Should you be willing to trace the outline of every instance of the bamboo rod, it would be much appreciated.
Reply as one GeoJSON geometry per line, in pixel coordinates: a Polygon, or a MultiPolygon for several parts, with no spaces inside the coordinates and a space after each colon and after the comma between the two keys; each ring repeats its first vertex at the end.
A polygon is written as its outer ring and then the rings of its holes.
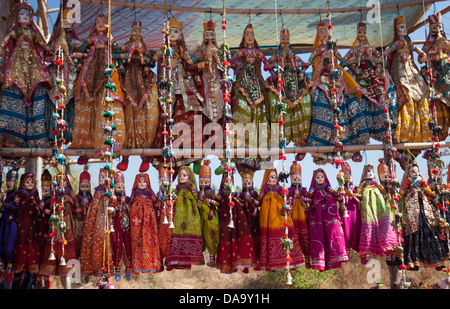
{"type": "MultiPolygon", "coordinates": [[[[164,11],[168,9],[172,11],[190,12],[197,13],[204,13],[223,14],[223,8],[200,7],[194,6],[190,7],[184,6],[170,6],[168,7],[163,4],[152,4],[140,3],[133,1],[129,1],[111,0],[111,4],[112,6],[133,8],[164,11]]],[[[319,9],[296,9],[280,10],[280,13],[285,14],[307,15],[311,14],[315,15],[327,12],[334,14],[338,13],[361,12],[373,10],[373,6],[363,6],[361,7],[349,7],[341,8],[319,9]]],[[[391,3],[380,5],[380,10],[392,9],[436,3],[437,2],[448,1],[446,0],[423,0],[419,1],[412,1],[401,3],[391,3]]],[[[277,13],[275,9],[238,9],[226,8],[227,14],[238,14],[245,15],[252,14],[256,15],[265,14],[275,14],[277,13]]],[[[83,3],[90,4],[103,5],[105,0],[79,0],[83,3]]]]}
{"type": "MultiPolygon", "coordinates": [[[[3,147],[0,151],[0,157],[47,157],[52,156],[52,149],[48,148],[13,148],[3,147]]],[[[177,156],[183,156],[199,158],[209,155],[214,155],[219,157],[223,157],[224,151],[221,149],[216,150],[206,149],[178,149],[174,151],[177,156]]],[[[232,153],[237,157],[242,156],[247,156],[253,154],[258,154],[262,156],[275,155],[280,154],[280,150],[277,146],[271,149],[245,148],[238,148],[232,149],[232,153]]],[[[160,156],[162,153],[162,149],[156,148],[149,148],[145,149],[115,149],[116,155],[133,156],[160,156]]],[[[307,146],[305,147],[286,147],[285,153],[308,153],[312,154],[319,153],[330,153],[334,152],[334,146],[307,146]]],[[[388,149],[388,144],[369,144],[367,145],[344,145],[343,152],[370,151],[382,151],[388,149]]],[[[412,149],[418,149],[422,150],[432,148],[435,143],[431,142],[425,142],[423,143],[406,143],[394,144],[394,147],[399,150],[412,149]]],[[[96,158],[96,151],[92,149],[69,149],[64,150],[67,157],[80,156],[91,158],[96,158]]],[[[441,147],[446,148],[450,147],[450,142],[441,142],[441,147]]]]}

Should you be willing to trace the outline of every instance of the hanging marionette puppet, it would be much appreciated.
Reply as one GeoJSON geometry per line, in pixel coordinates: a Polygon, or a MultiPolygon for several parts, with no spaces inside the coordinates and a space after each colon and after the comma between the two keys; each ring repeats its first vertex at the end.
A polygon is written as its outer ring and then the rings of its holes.
{"type": "Polygon", "coordinates": [[[320,168],[314,171],[310,187],[306,196],[309,202],[308,219],[308,229],[310,245],[311,264],[311,268],[316,270],[323,271],[336,268],[340,268],[342,263],[350,261],[346,251],[345,240],[340,220],[338,202],[342,199],[337,192],[332,188],[324,170],[320,168]]]}
{"type": "Polygon", "coordinates": [[[69,178],[69,172],[64,175],[58,175],[55,177],[59,178],[62,176],[62,180],[57,179],[55,187],[55,195],[54,197],[57,209],[55,214],[53,211],[53,204],[49,223],[50,223],[48,234],[49,237],[46,244],[44,254],[39,270],[39,274],[47,276],[60,276],[62,285],[66,288],[66,278],[72,267],[67,265],[68,261],[73,260],[77,258],[76,251],[76,238],[78,230],[76,216],[79,205],[77,196],[72,187],[69,178]]]}
{"type": "Polygon", "coordinates": [[[111,248],[107,242],[108,238],[106,237],[108,224],[104,220],[111,220],[108,202],[110,198],[106,196],[109,186],[108,171],[102,167],[99,172],[98,185],[94,190],[93,198],[86,212],[81,245],[81,251],[79,259],[81,273],[86,276],[86,281],[88,281],[90,276],[97,276],[101,275],[104,265],[108,272],[113,270],[111,248]]]}
{"type": "Polygon", "coordinates": [[[426,142],[431,140],[432,136],[432,132],[428,123],[431,119],[432,113],[429,107],[428,94],[429,96],[429,88],[426,81],[420,73],[414,61],[413,51],[417,52],[420,59],[426,59],[426,54],[418,47],[414,45],[408,35],[405,18],[401,16],[394,19],[394,33],[395,37],[394,41],[385,51],[388,61],[388,68],[396,87],[397,95],[398,113],[397,124],[393,136],[394,143],[415,142],[426,142]]]}
{"type": "Polygon", "coordinates": [[[169,220],[171,220],[172,214],[172,209],[169,205],[170,200],[169,195],[173,193],[169,185],[170,181],[168,167],[162,163],[158,166],[159,178],[159,191],[156,195],[155,209],[157,209],[158,227],[159,242],[161,262],[164,266],[164,261],[169,253],[170,240],[171,240],[172,229],[169,224],[169,220]]]}
{"type": "Polygon", "coordinates": [[[191,265],[204,265],[204,260],[202,250],[202,241],[201,218],[199,207],[198,193],[194,174],[190,167],[182,166],[178,168],[177,179],[177,185],[175,189],[175,203],[173,209],[173,221],[174,227],[172,231],[171,241],[169,249],[169,253],[166,259],[166,270],[179,269],[191,270],[191,265]]]}
{"type": "MultiPolygon", "coordinates": [[[[342,67],[338,65],[338,60],[342,60],[334,42],[331,39],[328,29],[332,29],[331,23],[327,26],[324,22],[320,22],[317,27],[317,31],[311,55],[307,65],[312,65],[313,71],[313,85],[311,89],[311,103],[312,109],[310,133],[308,139],[308,146],[333,145],[339,148],[347,144],[362,145],[369,143],[369,129],[362,108],[358,105],[362,95],[360,86],[355,81],[342,67]],[[339,132],[339,141],[335,140],[336,131],[339,132]]],[[[331,159],[330,155],[325,154],[321,155],[313,155],[314,161],[318,164],[325,164],[331,159]]],[[[346,153],[342,153],[344,160],[350,158],[351,154],[346,153]]]]}
{"type": "Polygon", "coordinates": [[[202,232],[202,236],[203,252],[208,251],[209,257],[209,262],[206,263],[211,267],[216,267],[216,254],[219,248],[219,217],[218,210],[212,202],[216,194],[215,190],[211,186],[211,169],[209,166],[211,160],[205,160],[199,170],[199,192],[198,192],[200,212],[201,212],[202,232]]]}
{"type": "Polygon", "coordinates": [[[344,162],[341,170],[343,174],[344,186],[343,184],[344,193],[342,202],[345,206],[348,216],[341,216],[341,219],[344,237],[347,250],[347,254],[351,250],[352,250],[358,253],[359,251],[359,241],[361,230],[361,226],[360,201],[356,195],[356,191],[357,187],[353,184],[353,180],[352,171],[350,165],[346,162],[344,162]]]}
{"type": "MultiPolygon", "coordinates": [[[[230,67],[235,71],[236,80],[233,84],[231,94],[232,119],[234,124],[247,125],[251,123],[258,131],[250,133],[246,130],[244,136],[242,131],[238,131],[236,135],[235,148],[243,148],[252,144],[255,147],[259,147],[259,144],[268,145],[269,139],[268,130],[259,130],[261,124],[270,123],[268,116],[269,111],[265,96],[265,89],[264,80],[261,70],[262,65],[268,61],[260,49],[255,36],[255,32],[251,23],[244,30],[243,36],[237,52],[230,60],[230,67]]],[[[238,163],[245,159],[239,158],[235,161],[238,163]]]]}
{"type": "Polygon", "coordinates": [[[436,201],[435,196],[425,180],[420,174],[419,168],[416,162],[411,162],[406,168],[402,180],[399,194],[402,201],[403,218],[404,258],[404,263],[407,269],[416,270],[420,267],[431,268],[442,268],[445,262],[448,258],[448,245],[446,239],[440,237],[440,232],[437,226],[439,218],[439,208],[435,206],[436,201]]]}
{"type": "Polygon", "coordinates": [[[292,210],[292,218],[295,229],[305,261],[307,267],[310,268],[310,254],[309,250],[310,245],[309,241],[307,221],[307,206],[305,197],[307,193],[307,189],[304,187],[302,187],[302,170],[301,165],[294,161],[290,168],[290,172],[291,186],[288,193],[289,203],[292,210]]]}
{"type": "Polygon", "coordinates": [[[2,197],[2,202],[0,224],[0,258],[6,269],[6,277],[3,283],[6,289],[11,287],[13,278],[13,273],[12,268],[14,261],[14,252],[17,235],[17,209],[11,206],[18,189],[17,187],[17,183],[19,179],[18,168],[11,168],[6,175],[6,181],[5,188],[6,192],[2,197]]]}
{"type": "Polygon", "coordinates": [[[84,220],[85,222],[87,212],[90,207],[93,197],[91,191],[91,176],[88,171],[88,167],[85,165],[83,172],[80,173],[79,178],[79,192],[77,196],[78,201],[79,205],[77,216],[77,224],[78,228],[76,240],[77,244],[76,246],[77,256],[77,260],[79,257],[81,252],[82,234],[83,236],[84,220]]]}
{"type": "Polygon", "coordinates": [[[79,148],[101,150],[105,149],[104,140],[105,130],[111,129],[104,126],[104,112],[106,105],[106,101],[111,104],[110,112],[114,112],[114,148],[119,149],[123,147],[125,138],[125,129],[123,107],[123,97],[122,90],[119,79],[119,74],[115,66],[110,63],[108,57],[114,53],[119,53],[119,48],[112,38],[108,38],[108,27],[106,15],[101,14],[97,16],[95,24],[89,35],[88,39],[83,42],[80,48],[80,52],[87,52],[87,56],[79,72],[75,85],[75,112],[73,132],[73,141],[70,147],[75,149],[79,148]],[[108,83],[108,75],[112,75],[112,81],[108,83]],[[108,94],[109,90],[113,93],[109,98],[108,94]]]}
{"type": "Polygon", "coordinates": [[[360,183],[357,189],[356,194],[359,198],[361,202],[361,228],[359,244],[359,252],[362,264],[366,264],[370,258],[378,258],[383,256],[390,257],[398,243],[396,235],[392,225],[393,219],[391,215],[391,209],[386,203],[384,196],[386,192],[382,185],[375,178],[374,166],[370,163],[365,165],[363,171],[360,183]]]}
{"type": "Polygon", "coordinates": [[[59,14],[56,21],[48,44],[50,45],[53,50],[55,55],[58,55],[58,49],[61,49],[62,57],[59,61],[55,58],[54,62],[49,65],[50,76],[55,87],[49,91],[49,99],[46,109],[46,120],[49,131],[49,138],[54,141],[54,136],[51,132],[59,129],[55,124],[52,116],[56,109],[62,104],[65,110],[64,120],[57,123],[58,126],[68,126],[64,138],[67,143],[72,142],[72,137],[74,110],[75,83],[84,58],[86,54],[79,51],[82,42],[79,40],[74,27],[74,22],[70,16],[71,10],[65,8],[62,12],[62,19],[59,14]],[[60,92],[65,94],[61,101],[60,92]],[[63,60],[63,65],[58,64],[63,60]]]}
{"type": "MultiPolygon", "coordinates": [[[[170,34],[164,42],[163,46],[153,57],[153,62],[158,63],[158,77],[161,83],[159,84],[160,88],[170,89],[172,94],[171,99],[173,125],[178,125],[178,133],[174,132],[175,138],[179,144],[189,148],[201,148],[204,142],[203,134],[195,134],[194,129],[195,119],[201,120],[203,116],[203,109],[196,90],[189,77],[187,69],[189,66],[194,64],[198,61],[191,53],[187,46],[183,32],[183,27],[182,23],[175,19],[170,19],[168,28],[170,34]],[[168,68],[172,85],[167,82],[168,75],[165,80],[162,77],[164,68],[168,68]],[[170,63],[166,63],[163,58],[167,51],[170,56],[170,63]]],[[[160,121],[160,125],[158,129],[155,141],[155,148],[163,148],[163,135],[164,131],[163,124],[164,121],[160,121]]],[[[179,166],[188,164],[196,160],[178,155],[177,160],[178,167],[179,166]]],[[[159,160],[163,160],[160,158],[154,158],[154,163],[156,167],[159,160]]],[[[161,106],[166,102],[160,102],[161,106]]],[[[159,100],[164,100],[167,98],[162,98],[159,100]]]]}
{"type": "Polygon", "coordinates": [[[260,251],[259,258],[259,268],[269,271],[281,269],[285,269],[287,265],[286,255],[287,249],[286,245],[289,247],[289,253],[290,257],[289,268],[293,270],[303,265],[304,261],[303,255],[290,212],[289,205],[285,204],[284,195],[285,193],[283,187],[279,185],[279,181],[276,169],[272,168],[265,171],[258,200],[259,214],[259,240],[260,244],[259,247],[260,251]],[[286,229],[288,229],[288,239],[286,239],[286,229]],[[283,244],[282,240],[288,241],[287,244],[283,244]],[[288,212],[287,217],[286,222],[286,212],[288,212]]]}
{"type": "MultiPolygon", "coordinates": [[[[124,148],[149,148],[153,147],[153,143],[160,120],[160,114],[158,98],[158,87],[155,73],[151,70],[150,63],[152,56],[147,48],[142,36],[142,27],[141,22],[133,22],[130,37],[126,43],[120,48],[120,55],[118,60],[121,64],[119,67],[121,84],[124,95],[124,119],[126,132],[125,135],[124,148]]],[[[149,168],[149,157],[144,157],[138,172],[146,172],[149,168]]],[[[127,168],[126,163],[123,163],[117,167],[124,172],[127,168]]],[[[127,156],[122,159],[128,159],[127,156]]]]}
{"type": "Polygon", "coordinates": [[[140,173],[136,175],[132,189],[132,193],[130,197],[130,219],[132,270],[132,272],[136,274],[152,272],[152,273],[162,271],[162,267],[160,254],[157,221],[156,213],[154,207],[156,200],[156,196],[151,187],[150,179],[148,173],[140,173]]]}
{"type": "Polygon", "coordinates": [[[42,36],[32,17],[34,9],[27,3],[23,2],[16,5],[13,12],[14,20],[10,31],[2,41],[0,47],[0,67],[3,73],[2,88],[0,103],[0,138],[1,144],[10,147],[33,147],[42,148],[48,146],[47,128],[45,121],[45,105],[48,98],[47,90],[52,87],[52,81],[45,62],[52,61],[53,52],[42,36]]]}
{"type": "Polygon", "coordinates": [[[259,214],[257,203],[257,201],[259,194],[254,188],[254,173],[258,168],[251,165],[245,166],[240,165],[238,169],[242,179],[242,190],[239,195],[240,201],[244,210],[250,229],[253,240],[256,262],[259,266],[259,214]]]}
{"type": "Polygon", "coordinates": [[[125,274],[127,280],[131,280],[131,262],[132,258],[131,253],[130,219],[129,217],[130,209],[130,202],[129,197],[126,196],[125,187],[125,176],[121,171],[117,171],[114,178],[114,189],[117,200],[117,207],[114,215],[113,216],[113,230],[110,234],[112,257],[112,262],[115,269],[115,280],[118,281],[121,279],[121,271],[123,265],[126,271],[125,274]]]}
{"type": "Polygon", "coordinates": [[[230,274],[242,269],[244,273],[248,273],[250,267],[256,267],[256,261],[253,236],[248,223],[246,214],[240,201],[238,193],[234,191],[234,180],[233,173],[224,172],[222,178],[219,190],[212,203],[218,210],[218,214],[220,226],[220,238],[216,264],[221,273],[225,273],[230,274]]]}
{"type": "MultiPolygon", "coordinates": [[[[384,68],[384,60],[379,51],[370,44],[366,36],[367,24],[360,22],[357,26],[357,38],[352,46],[344,57],[342,63],[349,67],[349,73],[359,85],[361,88],[362,96],[359,104],[364,112],[366,121],[370,132],[370,137],[378,141],[384,142],[388,142],[390,138],[385,124],[386,120],[386,112],[389,112],[389,118],[396,121],[398,113],[397,106],[396,89],[392,80],[389,74],[384,68]]],[[[393,123],[390,128],[395,129],[395,124],[393,123]]]]}
{"type": "MultiPolygon", "coordinates": [[[[419,59],[419,63],[423,63],[427,64],[421,69],[426,78],[430,77],[431,84],[434,92],[431,96],[430,108],[432,106],[436,115],[437,121],[435,129],[439,130],[437,133],[441,140],[445,140],[450,126],[450,51],[450,45],[443,28],[442,17],[442,13],[433,14],[428,17],[429,31],[426,41],[422,49],[427,55],[426,63],[424,58],[419,59]]],[[[432,122],[435,122],[434,117],[432,122]]]]}
{"type": "Polygon", "coordinates": [[[270,115],[277,115],[276,109],[280,91],[282,92],[282,101],[288,105],[284,121],[285,135],[287,139],[287,143],[292,142],[297,146],[301,146],[306,144],[308,138],[311,118],[311,106],[310,89],[312,85],[312,81],[305,75],[305,68],[307,67],[303,60],[295,54],[290,44],[290,31],[286,28],[280,31],[280,43],[275,54],[268,59],[264,67],[266,71],[270,72],[271,76],[266,79],[265,84],[267,91],[267,96],[270,103],[270,115]],[[278,89],[278,76],[280,72],[283,84],[282,91],[278,89]]]}

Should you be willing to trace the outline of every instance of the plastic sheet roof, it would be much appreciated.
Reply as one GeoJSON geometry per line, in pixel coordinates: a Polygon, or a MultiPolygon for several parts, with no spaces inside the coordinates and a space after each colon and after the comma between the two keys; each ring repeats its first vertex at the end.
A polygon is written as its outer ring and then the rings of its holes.
{"type": "MultiPolygon", "coordinates": [[[[227,41],[232,48],[239,45],[244,29],[249,22],[253,24],[255,31],[255,36],[260,46],[273,46],[277,44],[276,34],[276,19],[278,19],[278,28],[279,32],[283,27],[289,28],[291,35],[291,44],[310,45],[314,42],[316,25],[321,20],[327,21],[327,0],[277,0],[277,14],[227,14],[227,41]],[[283,10],[320,10],[321,14],[283,14],[283,10]]],[[[129,38],[132,21],[142,21],[145,42],[151,50],[160,48],[162,40],[161,30],[164,17],[164,11],[132,7],[112,6],[111,13],[112,35],[119,45],[125,42],[129,38]]],[[[379,23],[368,23],[368,30],[367,37],[373,46],[388,45],[393,40],[393,21],[399,14],[405,17],[409,29],[422,20],[430,4],[421,5],[386,9],[381,12],[381,29],[379,23]]],[[[359,21],[367,22],[367,11],[360,10],[367,7],[368,0],[331,0],[330,9],[347,8],[355,8],[354,12],[332,14],[332,22],[334,27],[333,36],[339,46],[352,46],[356,36],[356,26],[359,21]]],[[[214,13],[174,11],[170,10],[169,16],[178,19],[183,25],[183,33],[187,42],[196,42],[200,44],[202,39],[203,23],[210,19],[216,23],[216,28],[218,43],[222,43],[221,14],[214,13]]],[[[89,0],[82,0],[81,7],[81,23],[74,25],[80,39],[86,39],[94,24],[96,16],[101,13],[108,15],[108,0],[103,0],[103,5],[95,4],[89,0]]],[[[225,0],[225,8],[232,9],[253,10],[257,9],[270,10],[275,10],[275,0],[225,0]]],[[[223,5],[223,0],[167,0],[167,6],[172,7],[179,6],[193,8],[214,8],[221,9],[223,5]]],[[[148,0],[128,1],[128,5],[136,3],[164,5],[164,0],[148,0]]],[[[381,5],[392,4],[390,0],[379,0],[381,5]]],[[[411,2],[410,0],[397,0],[399,4],[411,2]]]]}

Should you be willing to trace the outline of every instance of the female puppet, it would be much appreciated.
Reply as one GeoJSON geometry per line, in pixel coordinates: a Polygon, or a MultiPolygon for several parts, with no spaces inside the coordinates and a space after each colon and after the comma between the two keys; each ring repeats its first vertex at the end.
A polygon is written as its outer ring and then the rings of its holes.
{"type": "Polygon", "coordinates": [[[142,36],[142,27],[140,22],[133,22],[130,37],[126,43],[121,48],[120,61],[123,67],[119,67],[121,84],[124,94],[125,112],[124,110],[125,130],[126,128],[124,148],[149,148],[153,147],[153,143],[160,119],[160,115],[158,99],[158,87],[156,83],[156,75],[151,71],[149,63],[150,62],[148,50],[142,36]]]}
{"type": "Polygon", "coordinates": [[[0,66],[3,74],[0,104],[0,136],[1,144],[10,147],[48,147],[47,130],[44,117],[45,105],[48,98],[47,91],[53,86],[45,61],[51,61],[53,52],[41,35],[39,30],[32,17],[33,9],[28,3],[18,3],[15,8],[14,19],[11,30],[3,40],[0,46],[0,66]]]}
{"type": "Polygon", "coordinates": [[[198,195],[199,199],[199,206],[201,211],[202,233],[203,252],[208,251],[209,255],[209,261],[207,265],[215,268],[216,254],[219,248],[219,216],[217,208],[212,202],[216,194],[215,190],[211,186],[211,170],[209,166],[211,160],[205,160],[199,171],[199,191],[198,195]]]}
{"type": "Polygon", "coordinates": [[[420,173],[419,168],[416,162],[413,162],[407,166],[402,180],[399,194],[402,200],[403,220],[404,256],[404,264],[410,269],[416,270],[420,267],[442,267],[444,263],[448,258],[448,245],[445,239],[441,239],[439,231],[436,226],[437,221],[439,217],[439,208],[432,204],[435,196],[429,187],[425,179],[423,179],[420,173]]]}
{"type": "Polygon", "coordinates": [[[255,126],[258,130],[250,133],[246,131],[237,132],[235,146],[240,148],[252,143],[257,147],[261,143],[268,142],[268,138],[267,131],[259,129],[259,124],[269,123],[269,119],[268,115],[269,111],[265,97],[265,90],[264,81],[261,70],[261,65],[266,63],[267,59],[261,51],[255,37],[254,27],[250,23],[244,30],[243,36],[237,52],[230,60],[230,67],[235,71],[236,79],[233,85],[231,98],[233,118],[233,123],[245,125],[251,124],[255,126]],[[249,142],[245,143],[248,138],[249,142]]]}
{"type": "Polygon", "coordinates": [[[198,195],[195,177],[190,167],[182,166],[178,169],[177,185],[175,190],[176,198],[173,211],[174,215],[173,219],[174,227],[172,234],[168,257],[166,259],[166,264],[167,270],[178,269],[190,269],[192,265],[202,265],[204,262],[202,251],[202,236],[200,211],[198,205],[198,195]]]}
{"type": "Polygon", "coordinates": [[[290,168],[290,172],[291,186],[288,190],[289,203],[291,207],[292,211],[292,218],[297,236],[299,240],[301,249],[307,266],[310,267],[310,246],[308,233],[307,218],[307,210],[305,197],[307,193],[307,189],[304,187],[302,187],[302,169],[300,165],[294,160],[290,168]]]}
{"type": "MultiPolygon", "coordinates": [[[[353,45],[344,57],[342,62],[350,68],[349,73],[359,85],[361,88],[362,96],[360,101],[360,105],[364,112],[365,116],[370,132],[370,137],[378,141],[387,142],[390,140],[385,137],[389,134],[385,125],[386,115],[382,108],[387,106],[389,113],[390,120],[396,121],[398,113],[397,106],[396,89],[389,74],[384,68],[384,60],[380,52],[369,43],[366,35],[367,27],[365,23],[360,22],[357,26],[357,37],[353,45]]],[[[390,128],[395,129],[395,125],[392,124],[390,128]]]]}
{"type": "Polygon", "coordinates": [[[131,248],[130,225],[130,220],[129,216],[130,210],[130,201],[125,192],[125,179],[124,175],[121,171],[117,171],[114,180],[114,189],[117,200],[117,207],[113,219],[113,224],[114,230],[110,234],[111,246],[113,262],[113,265],[115,269],[115,278],[118,282],[121,278],[121,271],[123,264],[127,270],[125,274],[127,280],[131,280],[131,248]]]}
{"type": "Polygon", "coordinates": [[[429,92],[428,85],[419,71],[414,61],[413,51],[417,52],[420,58],[426,58],[426,54],[418,47],[413,44],[407,33],[405,18],[401,16],[394,19],[394,33],[395,37],[394,42],[384,51],[388,58],[388,67],[396,88],[399,113],[398,115],[396,128],[393,134],[394,143],[415,142],[426,142],[431,140],[432,132],[428,123],[431,118],[431,111],[429,108],[428,96],[429,92]]]}
{"type": "Polygon", "coordinates": [[[276,108],[279,99],[278,80],[278,75],[281,74],[283,89],[281,90],[283,102],[287,104],[286,112],[284,120],[285,134],[287,139],[287,143],[292,142],[297,146],[305,145],[308,139],[311,116],[311,100],[309,91],[312,85],[312,81],[305,76],[305,64],[301,58],[296,56],[290,44],[290,34],[289,30],[285,28],[280,32],[280,44],[275,54],[269,58],[264,67],[265,70],[270,72],[271,76],[265,80],[265,84],[268,90],[267,96],[270,103],[270,112],[272,122],[276,122],[276,116],[280,113],[277,113],[276,108]]]}
{"type": "Polygon", "coordinates": [[[92,200],[86,213],[84,224],[81,248],[81,253],[79,258],[81,271],[86,276],[96,275],[100,274],[103,267],[110,271],[113,270],[111,248],[108,243],[107,232],[108,222],[110,219],[107,208],[109,207],[109,202],[110,198],[105,195],[108,189],[108,171],[103,168],[101,168],[99,172],[99,178],[98,185],[94,190],[94,195],[92,200]]]}
{"type": "Polygon", "coordinates": [[[77,245],[76,244],[77,251],[77,258],[79,258],[81,252],[82,234],[83,236],[84,223],[88,209],[89,209],[92,202],[93,198],[91,191],[91,176],[88,170],[87,165],[82,173],[80,173],[79,178],[79,192],[77,196],[78,201],[79,205],[77,216],[77,222],[78,230],[76,239],[77,245]]]}
{"type": "MultiPolygon", "coordinates": [[[[334,141],[336,120],[333,117],[337,116],[339,126],[343,128],[340,132],[339,142],[343,144],[355,144],[360,145],[369,143],[369,130],[364,115],[363,111],[359,105],[359,101],[361,97],[361,91],[359,86],[347,72],[342,67],[337,64],[337,60],[341,58],[339,52],[332,45],[334,43],[329,41],[328,29],[324,22],[320,22],[317,27],[317,31],[312,53],[308,63],[313,65],[313,85],[311,89],[311,101],[312,109],[310,133],[308,140],[308,145],[312,146],[325,145],[332,146],[334,141]],[[338,106],[335,110],[335,102],[338,106]],[[333,91],[336,91],[333,96],[333,91]]],[[[328,162],[329,156],[325,154],[323,155],[313,155],[314,161],[318,164],[323,164],[328,162]]],[[[345,160],[350,155],[346,153],[343,153],[345,160]]]]}
{"type": "Polygon", "coordinates": [[[170,180],[168,167],[161,163],[158,167],[159,177],[159,191],[156,195],[155,207],[157,211],[158,226],[159,242],[161,262],[164,265],[164,261],[168,255],[171,238],[172,230],[169,225],[169,221],[172,215],[171,209],[169,206],[170,199],[169,194],[172,194],[169,184],[170,184],[170,180]]]}
{"type": "Polygon", "coordinates": [[[103,112],[107,109],[106,98],[108,95],[106,86],[110,87],[112,91],[112,99],[110,111],[114,112],[114,124],[117,128],[114,132],[114,148],[119,149],[124,146],[125,133],[125,129],[123,107],[123,96],[119,80],[119,76],[116,67],[112,68],[112,82],[108,83],[106,71],[109,67],[108,52],[111,54],[118,51],[117,43],[109,41],[107,19],[102,13],[96,17],[96,22],[87,40],[83,42],[80,48],[81,52],[87,52],[87,56],[79,72],[75,85],[75,112],[73,132],[73,142],[70,147],[100,150],[105,148],[104,141],[104,121],[103,112]]]}
{"type": "Polygon", "coordinates": [[[369,163],[364,166],[361,181],[357,189],[356,194],[360,198],[361,216],[361,227],[359,245],[359,252],[362,264],[366,264],[369,259],[385,256],[389,258],[397,244],[397,236],[391,224],[392,220],[391,211],[386,204],[384,196],[386,192],[381,184],[375,178],[374,166],[369,163]]]}
{"type": "Polygon", "coordinates": [[[156,196],[151,188],[149,175],[145,173],[140,173],[136,175],[130,199],[131,208],[130,211],[131,237],[132,272],[137,274],[151,272],[160,272],[162,267],[160,255],[157,221],[154,205],[156,201],[156,196]]]}
{"type": "Polygon", "coordinates": [[[313,171],[313,178],[308,192],[306,196],[309,200],[308,223],[308,227],[310,246],[311,264],[311,268],[321,271],[324,271],[335,268],[340,268],[342,263],[350,261],[346,250],[345,241],[339,215],[339,211],[337,203],[339,199],[339,194],[332,188],[324,170],[320,168],[313,171]]]}
{"type": "MultiPolygon", "coordinates": [[[[77,259],[76,250],[77,223],[76,216],[79,205],[77,196],[73,190],[67,175],[67,173],[59,184],[56,187],[56,199],[57,203],[62,203],[64,207],[62,213],[58,208],[56,214],[62,217],[60,221],[59,221],[54,229],[49,228],[49,235],[54,232],[53,245],[50,236],[45,247],[45,251],[39,271],[40,274],[49,276],[52,275],[60,276],[65,279],[72,267],[67,265],[67,262],[71,260],[77,259]],[[54,255],[54,259],[49,257],[54,255]]],[[[65,280],[62,280],[63,286],[65,286],[65,280]]]]}
{"type": "Polygon", "coordinates": [[[287,268],[286,259],[286,252],[282,240],[286,238],[286,229],[288,229],[288,236],[292,243],[292,248],[288,251],[292,260],[290,263],[290,269],[294,269],[304,264],[304,260],[291,215],[288,212],[287,217],[288,226],[285,226],[285,212],[290,210],[285,208],[286,203],[283,197],[283,188],[280,186],[276,169],[273,168],[265,170],[263,181],[262,181],[260,194],[258,198],[258,205],[260,209],[259,216],[259,224],[260,228],[259,235],[260,248],[259,261],[259,268],[269,271],[287,268]]]}
{"type": "Polygon", "coordinates": [[[237,193],[233,191],[233,176],[227,173],[223,173],[219,191],[216,196],[213,203],[218,208],[220,227],[220,238],[219,247],[217,255],[217,266],[222,273],[231,273],[236,272],[241,269],[248,274],[248,267],[256,267],[256,262],[254,246],[254,242],[245,212],[239,199],[237,193]]]}
{"type": "MultiPolygon", "coordinates": [[[[436,95],[430,103],[432,104],[437,115],[437,125],[441,126],[443,134],[440,139],[445,139],[450,125],[450,60],[450,44],[444,32],[441,13],[428,15],[429,33],[422,50],[427,54],[429,64],[428,68],[429,72],[425,71],[425,75],[429,74],[431,78],[435,79],[433,86],[436,95]]],[[[422,62],[426,59],[419,59],[419,62],[422,62]]]]}
{"type": "MultiPolygon", "coordinates": [[[[172,92],[173,119],[178,126],[181,133],[174,132],[175,138],[186,147],[191,148],[203,146],[203,139],[202,135],[195,135],[193,130],[195,119],[202,119],[203,113],[203,109],[198,97],[196,90],[189,77],[187,70],[188,66],[196,63],[195,57],[192,56],[186,45],[184,36],[182,23],[175,19],[169,20],[170,42],[170,49],[172,53],[171,62],[172,72],[171,70],[172,92]]],[[[161,51],[157,51],[153,58],[153,62],[159,62],[158,67],[158,79],[163,82],[161,68],[163,58],[161,51]]],[[[158,129],[157,138],[155,141],[155,147],[163,148],[163,140],[162,133],[163,131],[162,120],[158,129]]],[[[179,166],[193,162],[194,159],[181,157],[177,157],[179,166]]],[[[160,105],[165,104],[160,97],[160,105]]],[[[160,82],[161,87],[167,87],[160,82]]],[[[168,66],[170,64],[164,63],[168,66]]]]}
{"type": "Polygon", "coordinates": [[[357,186],[353,185],[353,180],[352,171],[350,165],[345,161],[342,170],[343,174],[344,182],[343,188],[345,193],[342,203],[344,203],[346,209],[349,217],[341,217],[342,226],[344,235],[347,252],[353,250],[358,253],[359,251],[359,240],[361,232],[361,225],[360,200],[356,194],[357,186]]]}
{"type": "Polygon", "coordinates": [[[253,240],[256,262],[259,266],[259,214],[257,203],[257,201],[259,194],[254,188],[254,177],[255,169],[251,167],[244,166],[240,166],[238,169],[242,179],[242,190],[239,195],[240,201],[244,210],[250,229],[253,240]]]}

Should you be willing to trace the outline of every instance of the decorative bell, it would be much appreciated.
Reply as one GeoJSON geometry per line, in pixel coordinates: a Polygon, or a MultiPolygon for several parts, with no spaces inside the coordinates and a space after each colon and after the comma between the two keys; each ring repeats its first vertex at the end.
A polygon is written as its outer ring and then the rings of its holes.
{"type": "Polygon", "coordinates": [[[58,265],[62,266],[66,266],[66,261],[64,257],[62,257],[60,261],[60,264],[58,265]]]}
{"type": "Polygon", "coordinates": [[[169,228],[174,229],[175,227],[172,220],[171,222],[170,220],[169,224],[169,228]]]}
{"type": "Polygon", "coordinates": [[[292,277],[289,271],[287,274],[287,279],[286,284],[288,285],[292,285],[292,277]]]}
{"type": "Polygon", "coordinates": [[[51,252],[49,256],[48,260],[56,260],[55,256],[53,252],[51,252]]]}
{"type": "Polygon", "coordinates": [[[226,226],[229,228],[234,228],[234,224],[233,220],[230,220],[228,225],[226,226]]]}
{"type": "Polygon", "coordinates": [[[163,224],[168,224],[169,223],[167,219],[167,216],[164,216],[163,220],[163,224]]]}

